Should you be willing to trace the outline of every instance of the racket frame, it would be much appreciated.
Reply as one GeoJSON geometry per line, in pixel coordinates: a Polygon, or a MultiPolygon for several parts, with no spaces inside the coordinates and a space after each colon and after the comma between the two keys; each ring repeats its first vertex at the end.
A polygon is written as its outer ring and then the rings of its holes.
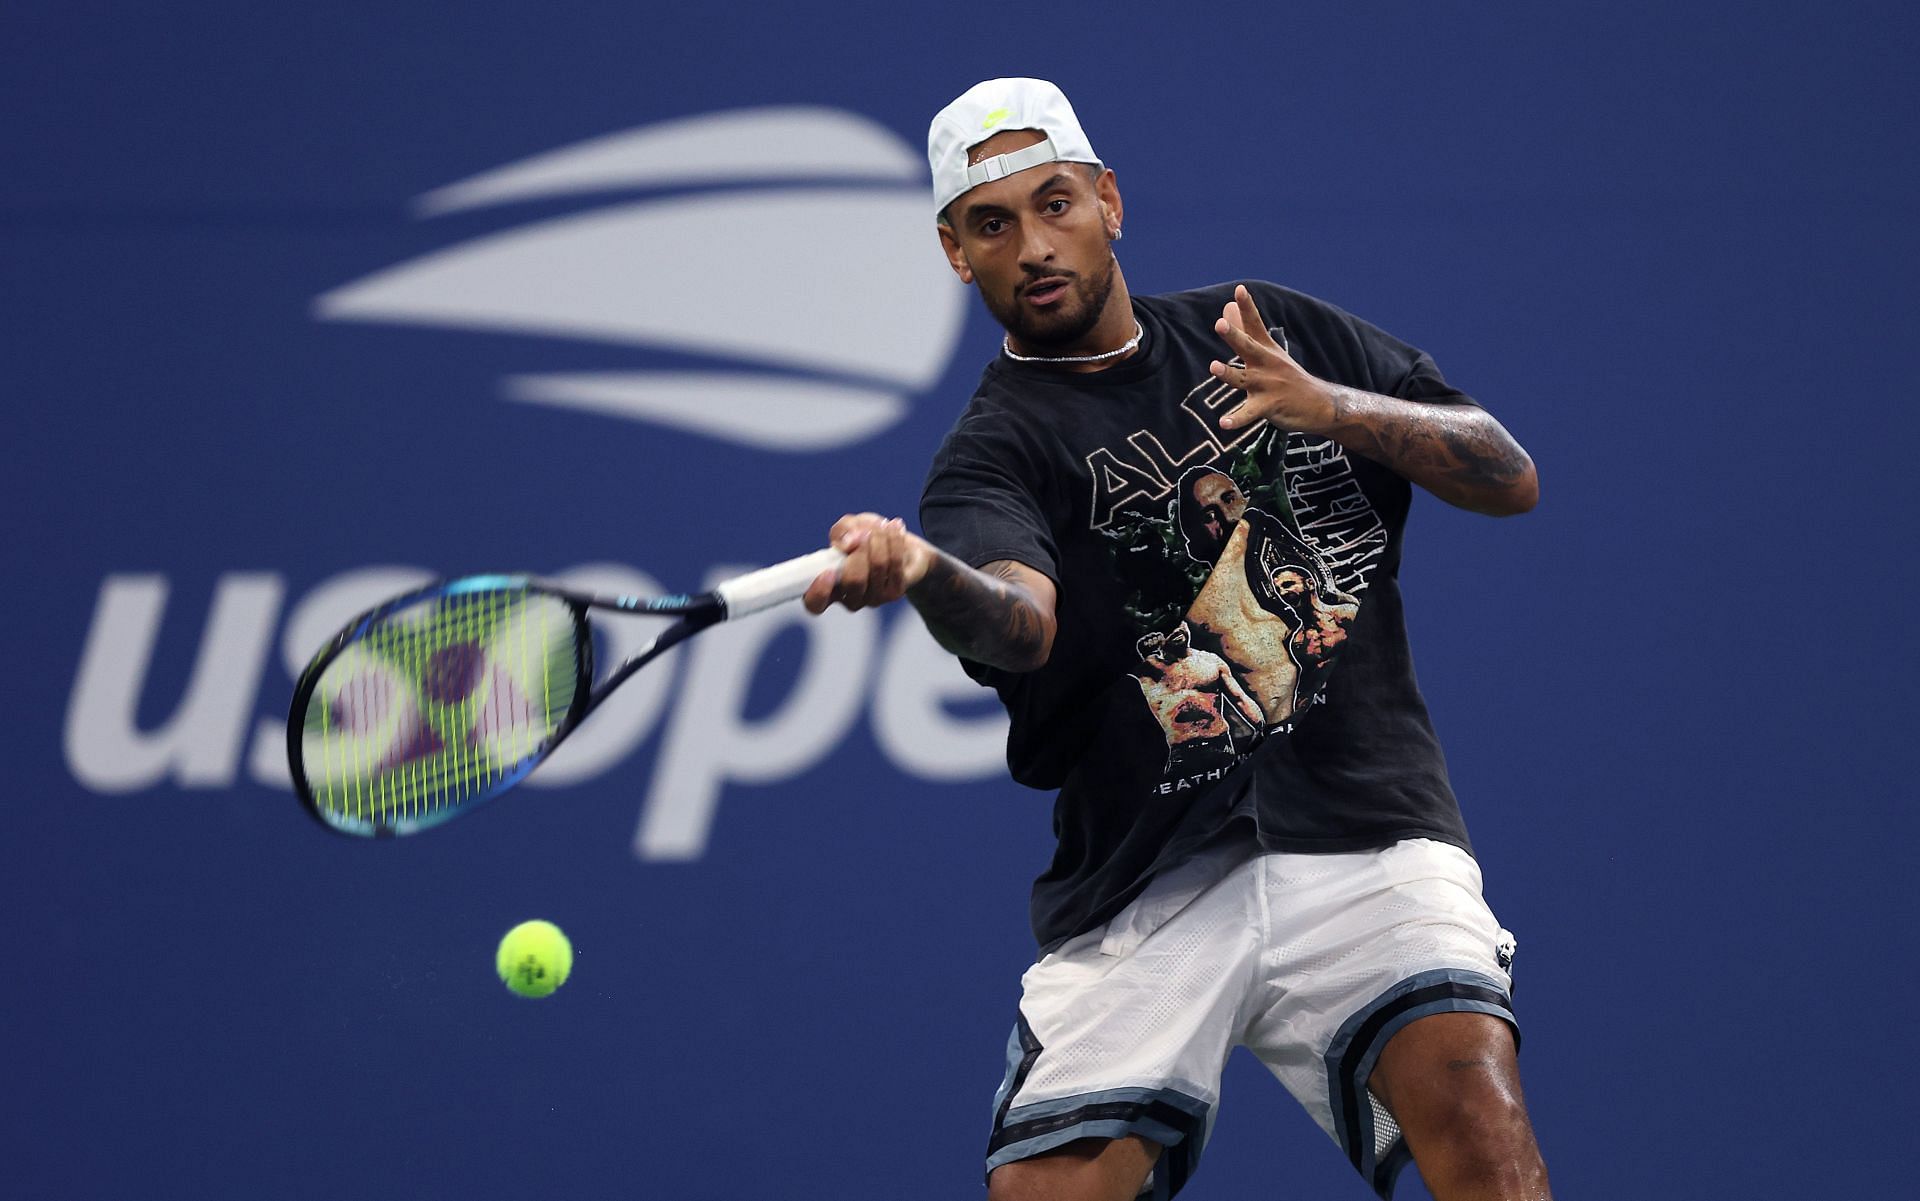
{"type": "Polygon", "coordinates": [[[633,674],[691,635],[728,619],[749,615],[798,598],[821,573],[836,569],[847,556],[837,548],[827,547],[723,581],[710,591],[694,594],[676,593],[653,597],[600,597],[574,591],[532,575],[484,574],[445,579],[390,599],[353,619],[315,655],[298,680],[288,715],[288,761],[293,784],[305,810],[330,831],[361,837],[394,837],[437,826],[475,808],[517,784],[633,674]],[[434,599],[488,591],[519,591],[560,600],[569,607],[575,626],[575,692],[568,710],[552,732],[529,754],[480,792],[429,813],[350,820],[318,802],[303,770],[305,711],[326,669],[348,648],[365,638],[379,621],[401,610],[434,599]],[[603,609],[635,615],[679,618],[612,671],[598,687],[591,687],[595,667],[588,610],[603,609]]]}
{"type": "Polygon", "coordinates": [[[574,591],[530,575],[485,574],[443,579],[393,598],[357,616],[316,654],[297,682],[289,712],[287,736],[289,772],[304,810],[328,830],[352,837],[389,838],[415,833],[447,822],[512,788],[542,762],[628,678],[688,637],[727,618],[727,606],[721,593],[671,594],[653,598],[601,597],[574,591]],[[303,769],[305,712],[328,667],[390,615],[427,602],[479,592],[523,592],[564,602],[575,624],[576,687],[572,703],[553,731],[513,768],[458,804],[415,815],[362,818],[340,814],[319,802],[303,769]],[[608,610],[636,615],[680,618],[619,664],[596,688],[592,683],[596,668],[589,609],[608,610]]]}

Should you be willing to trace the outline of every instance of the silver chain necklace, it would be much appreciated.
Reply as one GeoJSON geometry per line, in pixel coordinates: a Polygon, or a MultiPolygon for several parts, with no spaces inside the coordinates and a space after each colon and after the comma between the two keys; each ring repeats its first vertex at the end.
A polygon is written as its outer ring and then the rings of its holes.
{"type": "Polygon", "coordinates": [[[1010,335],[1003,335],[1003,353],[1015,361],[1026,363],[1048,363],[1052,364],[1100,362],[1126,355],[1136,349],[1144,334],[1141,323],[1137,319],[1133,336],[1116,349],[1096,354],[1081,356],[1033,356],[1023,355],[1011,350],[1010,335]]]}

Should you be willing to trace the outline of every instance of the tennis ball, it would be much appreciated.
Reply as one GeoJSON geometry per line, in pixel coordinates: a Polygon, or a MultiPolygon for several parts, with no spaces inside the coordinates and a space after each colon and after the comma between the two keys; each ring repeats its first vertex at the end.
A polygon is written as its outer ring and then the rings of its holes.
{"type": "Polygon", "coordinates": [[[571,969],[573,954],[570,941],[557,926],[545,920],[529,920],[515,926],[501,939],[496,956],[496,967],[499,975],[511,991],[525,997],[535,998],[549,996],[567,979],[571,969]]]}

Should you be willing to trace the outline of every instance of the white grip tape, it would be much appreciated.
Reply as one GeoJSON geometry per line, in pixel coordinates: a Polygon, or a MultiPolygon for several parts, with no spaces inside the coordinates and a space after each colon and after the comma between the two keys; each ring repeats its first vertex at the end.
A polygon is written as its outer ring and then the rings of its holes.
{"type": "Polygon", "coordinates": [[[742,617],[799,597],[820,573],[838,566],[847,556],[836,548],[827,548],[746,574],[718,585],[715,590],[725,604],[728,618],[742,617]]]}

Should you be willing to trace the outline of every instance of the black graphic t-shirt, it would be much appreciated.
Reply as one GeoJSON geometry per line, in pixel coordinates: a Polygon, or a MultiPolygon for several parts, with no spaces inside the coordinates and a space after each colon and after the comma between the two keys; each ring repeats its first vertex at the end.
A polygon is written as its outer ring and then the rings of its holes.
{"type": "MultiPolygon", "coordinates": [[[[1032,927],[1043,949],[1111,919],[1157,871],[1175,864],[1237,822],[1249,823],[1267,850],[1341,853],[1424,836],[1468,847],[1466,833],[1412,668],[1396,576],[1411,486],[1389,470],[1331,441],[1267,427],[1222,430],[1218,419],[1245,399],[1207,371],[1226,352],[1212,325],[1233,293],[1231,284],[1133,300],[1144,335],[1136,353],[1107,370],[1083,374],[997,357],[933,461],[920,510],[925,537],[973,566],[1011,559],[1048,574],[1059,587],[1057,636],[1047,665],[1025,674],[965,663],[971,676],[996,688],[1012,719],[1007,754],[1014,779],[1038,789],[1056,790],[1054,861],[1033,888],[1032,927]]],[[[1268,326],[1307,372],[1367,391],[1435,404],[1470,405],[1426,355],[1331,305],[1274,284],[1248,284],[1268,326]]]]}

